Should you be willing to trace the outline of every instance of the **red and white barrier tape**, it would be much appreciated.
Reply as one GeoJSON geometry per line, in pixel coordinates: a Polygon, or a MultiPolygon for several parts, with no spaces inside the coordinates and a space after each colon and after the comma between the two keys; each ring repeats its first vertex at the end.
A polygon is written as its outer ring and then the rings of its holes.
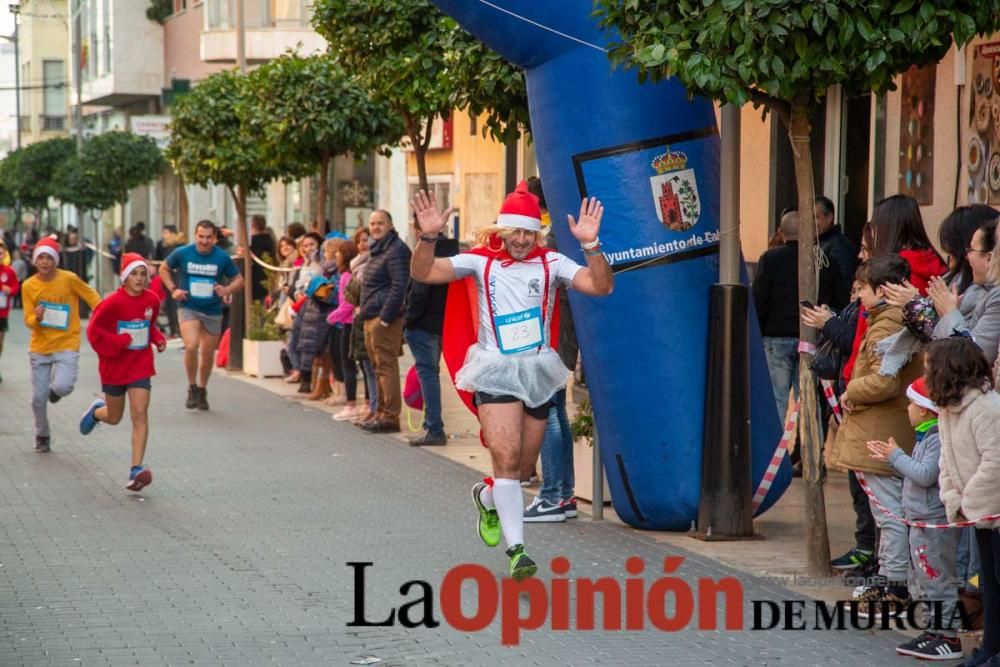
{"type": "Polygon", "coordinates": [[[978,523],[983,522],[996,522],[1000,521],[1000,514],[989,515],[977,519],[943,524],[934,524],[921,521],[915,521],[907,520],[896,515],[882,504],[868,484],[864,474],[858,470],[854,472],[859,484],[871,500],[872,504],[876,506],[882,513],[894,520],[908,526],[929,529],[937,529],[960,528],[974,526],[978,523]]]}
{"type": "Polygon", "coordinates": [[[833,413],[838,424],[841,423],[843,418],[838,398],[835,390],[833,381],[823,379],[825,380],[821,380],[821,385],[825,398],[833,413]]]}
{"type": "Polygon", "coordinates": [[[788,453],[789,447],[796,433],[796,427],[800,409],[800,402],[794,398],[794,394],[790,392],[789,404],[785,419],[785,429],[782,437],[759,485],[752,498],[752,510],[756,512],[764,500],[771,487],[783,460],[788,453]]]}

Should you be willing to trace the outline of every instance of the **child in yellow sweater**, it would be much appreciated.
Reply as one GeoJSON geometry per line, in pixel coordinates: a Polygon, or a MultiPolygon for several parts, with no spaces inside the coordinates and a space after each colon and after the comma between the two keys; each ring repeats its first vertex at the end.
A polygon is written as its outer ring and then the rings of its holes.
{"type": "Polygon", "coordinates": [[[101,301],[98,293],[73,273],[58,269],[60,247],[53,239],[45,238],[36,245],[31,257],[38,273],[24,282],[21,291],[25,324],[31,331],[29,354],[32,371],[32,407],[35,419],[35,451],[44,453],[50,451],[50,433],[47,415],[47,402],[55,403],[73,391],[77,375],[81,334],[79,303],[82,298],[92,309],[101,301]]]}

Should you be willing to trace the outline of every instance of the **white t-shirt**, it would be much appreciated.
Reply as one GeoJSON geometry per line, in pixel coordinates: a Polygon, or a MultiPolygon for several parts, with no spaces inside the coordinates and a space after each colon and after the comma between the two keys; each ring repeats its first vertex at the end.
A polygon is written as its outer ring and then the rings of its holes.
{"type": "MultiPolygon", "coordinates": [[[[557,286],[569,287],[576,273],[584,267],[558,252],[549,252],[544,257],[549,273],[548,302],[542,310],[542,301],[546,292],[544,284],[545,270],[540,257],[525,261],[514,262],[505,267],[503,260],[494,260],[490,267],[490,294],[505,350],[518,350],[517,336],[525,332],[529,337],[521,342],[535,342],[529,349],[536,349],[538,342],[550,347],[549,328],[557,286]],[[537,340],[537,330],[540,329],[541,342],[537,340]],[[544,324],[539,316],[544,309],[544,324]],[[532,321],[537,318],[537,325],[532,321]]],[[[457,277],[474,276],[478,287],[479,323],[478,344],[488,351],[500,351],[484,285],[488,258],[470,253],[464,253],[450,258],[457,277]]]]}

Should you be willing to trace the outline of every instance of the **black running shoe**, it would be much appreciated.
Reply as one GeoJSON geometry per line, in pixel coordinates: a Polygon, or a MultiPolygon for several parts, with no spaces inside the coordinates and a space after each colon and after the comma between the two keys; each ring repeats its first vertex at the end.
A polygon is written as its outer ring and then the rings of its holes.
{"type": "Polygon", "coordinates": [[[902,655],[914,655],[913,651],[935,639],[938,636],[934,633],[925,631],[915,638],[905,643],[900,645],[896,648],[896,652],[902,655]]]}
{"type": "Polygon", "coordinates": [[[46,453],[50,451],[50,436],[36,436],[36,440],[35,444],[34,451],[40,453],[46,453]]]}
{"type": "Polygon", "coordinates": [[[189,390],[185,406],[188,409],[196,409],[198,402],[198,389],[196,385],[189,385],[189,390]]]}
{"type": "MultiPolygon", "coordinates": [[[[933,636],[931,640],[920,645],[911,651],[903,654],[923,660],[941,661],[950,660],[954,660],[963,656],[961,641],[956,637],[946,637],[942,635],[933,636]]],[[[898,647],[897,652],[903,652],[898,647]]]]}
{"type": "Polygon", "coordinates": [[[62,397],[57,394],[52,390],[50,391],[48,399],[50,403],[54,404],[60,401],[62,397]]]}
{"type": "Polygon", "coordinates": [[[868,563],[873,559],[874,555],[872,551],[866,551],[855,548],[831,561],[831,568],[838,570],[851,570],[856,569],[868,563]]]}

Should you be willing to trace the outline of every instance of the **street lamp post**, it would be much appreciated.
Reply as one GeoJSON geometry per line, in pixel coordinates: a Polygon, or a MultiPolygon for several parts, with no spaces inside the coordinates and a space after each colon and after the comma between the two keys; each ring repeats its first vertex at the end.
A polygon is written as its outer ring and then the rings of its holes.
{"type": "MultiPolygon", "coordinates": [[[[20,3],[11,3],[8,8],[14,19],[14,33],[13,37],[15,68],[15,98],[16,120],[16,140],[15,145],[17,150],[21,148],[21,120],[20,97],[20,74],[19,51],[19,23],[20,3]]],[[[18,232],[21,222],[21,207],[20,200],[16,199],[15,207],[14,234],[18,232]]]]}

